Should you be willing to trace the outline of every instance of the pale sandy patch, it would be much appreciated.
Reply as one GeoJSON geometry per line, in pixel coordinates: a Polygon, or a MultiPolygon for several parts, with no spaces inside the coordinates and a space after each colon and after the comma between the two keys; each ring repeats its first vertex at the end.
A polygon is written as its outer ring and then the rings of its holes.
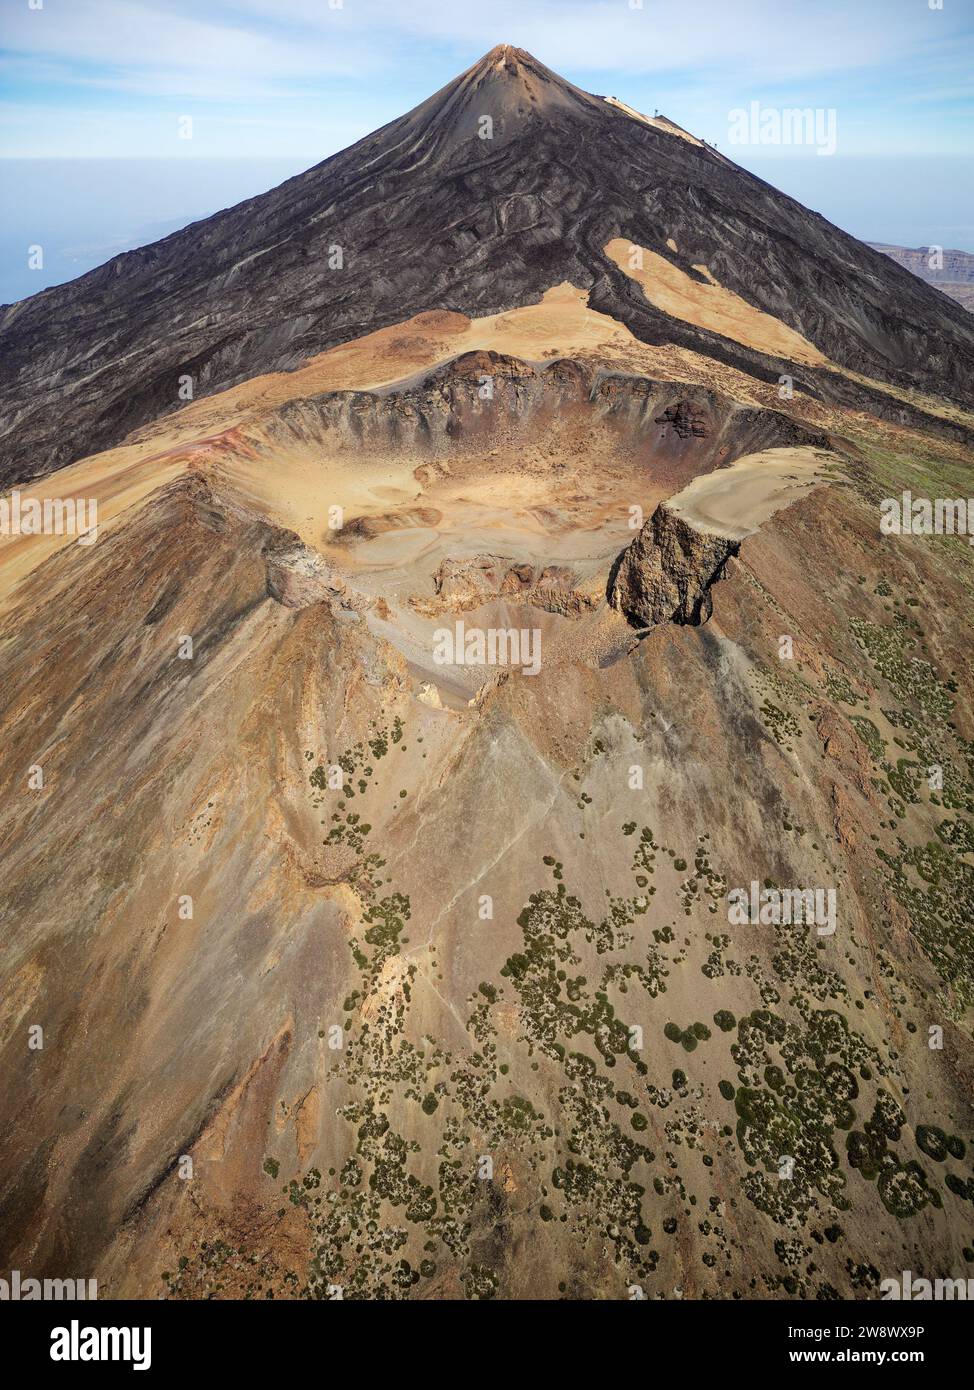
{"type": "Polygon", "coordinates": [[[696,267],[709,281],[703,286],[665,258],[622,238],[613,238],[603,250],[617,266],[640,284],[648,300],[671,316],[717,333],[761,352],[810,365],[829,366],[829,362],[813,344],[779,320],[755,308],[739,296],[719,285],[706,267],[696,267]],[[641,268],[630,263],[633,250],[640,251],[641,268]]]}
{"type": "Polygon", "coordinates": [[[837,456],[806,447],[782,447],[747,455],[728,467],[696,478],[686,487],[667,500],[666,507],[699,529],[731,539],[738,540],[755,531],[776,512],[793,503],[819,483],[826,481],[826,466],[842,462],[837,456]]]}

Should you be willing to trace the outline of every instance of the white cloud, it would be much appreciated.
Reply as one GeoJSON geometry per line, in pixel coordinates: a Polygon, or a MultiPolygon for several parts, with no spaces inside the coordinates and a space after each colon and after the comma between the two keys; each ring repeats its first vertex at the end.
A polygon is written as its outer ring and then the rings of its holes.
{"type": "Polygon", "coordinates": [[[461,53],[468,64],[498,41],[526,47],[549,66],[590,71],[676,72],[719,67],[783,78],[875,66],[915,52],[917,44],[938,41],[945,32],[944,16],[913,0],[818,0],[814,5],[767,0],[643,0],[643,9],[629,9],[628,0],[495,0],[483,5],[456,4],[451,0],[348,0],[337,10],[323,0],[213,0],[205,9],[189,0],[50,0],[43,10],[8,9],[4,22],[4,46],[24,56],[116,70],[120,83],[155,70],[178,82],[201,72],[220,81],[235,73],[268,81],[306,78],[395,66],[401,61],[403,45],[421,40],[461,53]]]}
{"type": "MultiPolygon", "coordinates": [[[[322,120],[356,130],[373,128],[441,85],[497,42],[514,42],[569,78],[647,106],[659,105],[685,121],[705,122],[719,136],[723,112],[755,96],[835,106],[837,93],[854,102],[875,89],[876,124],[884,122],[891,102],[931,106],[962,91],[967,53],[956,39],[958,16],[930,10],[923,0],[707,0],[643,0],[643,9],[630,9],[628,0],[498,0],[472,5],[449,0],[344,0],[340,9],[323,0],[84,0],[47,0],[42,11],[9,5],[2,21],[8,88],[32,102],[54,90],[67,144],[73,141],[71,107],[113,98],[121,119],[143,121],[146,104],[180,101],[194,114],[207,108],[228,130],[234,115],[269,129],[274,121],[312,133],[322,120]]],[[[99,130],[97,153],[114,153],[110,123],[99,130]]]]}

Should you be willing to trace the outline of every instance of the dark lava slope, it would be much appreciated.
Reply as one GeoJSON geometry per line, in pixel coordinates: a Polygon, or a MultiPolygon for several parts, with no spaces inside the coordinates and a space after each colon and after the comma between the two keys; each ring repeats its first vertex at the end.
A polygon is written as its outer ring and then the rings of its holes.
{"type": "MultiPolygon", "coordinates": [[[[619,318],[643,341],[681,343],[770,380],[784,364],[661,313],[601,251],[609,238],[623,236],[668,257],[697,279],[693,264],[707,264],[720,283],[803,334],[832,361],[872,377],[974,404],[974,320],[896,264],[709,149],[640,121],[558,77],[525,52],[502,45],[409,114],[285,184],[141,249],[121,255],[77,280],[2,309],[0,349],[5,366],[5,409],[0,431],[0,484],[26,480],[118,442],[134,427],[179,406],[178,378],[193,375],[197,397],[269,370],[290,368],[307,356],[432,307],[480,315],[535,301],[550,285],[565,280],[590,290],[592,307],[619,318]],[[483,117],[491,117],[493,138],[482,139],[483,117]],[[335,246],[342,247],[343,267],[332,268],[335,246]]],[[[853,382],[825,369],[796,373],[805,390],[849,404],[864,399],[853,382]]]]}

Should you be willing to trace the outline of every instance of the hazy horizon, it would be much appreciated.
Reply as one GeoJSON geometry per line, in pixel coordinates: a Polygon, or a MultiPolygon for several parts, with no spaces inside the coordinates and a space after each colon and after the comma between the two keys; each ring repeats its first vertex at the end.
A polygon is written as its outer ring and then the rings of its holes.
{"type": "MultiPolygon", "coordinates": [[[[266,191],[311,167],[304,159],[118,158],[0,159],[0,302],[8,304],[80,276],[124,252],[153,243],[188,225],[266,191]],[[43,268],[28,269],[28,247],[44,247],[43,268]]],[[[974,160],[959,156],[835,157],[829,159],[773,154],[736,162],[858,239],[907,246],[937,246],[974,253],[974,160]],[[926,206],[917,206],[916,192],[921,164],[926,206]]]]}

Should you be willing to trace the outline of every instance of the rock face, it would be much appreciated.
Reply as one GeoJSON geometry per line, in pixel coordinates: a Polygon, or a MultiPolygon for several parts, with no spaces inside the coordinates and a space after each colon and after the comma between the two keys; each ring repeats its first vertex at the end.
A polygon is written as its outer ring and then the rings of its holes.
{"type": "Polygon", "coordinates": [[[442,561],[433,579],[436,594],[458,609],[475,606],[495,596],[520,596],[533,585],[535,577],[533,567],[524,563],[518,563],[502,557],[488,554],[460,559],[448,557],[442,561]]]}
{"type": "Polygon", "coordinates": [[[445,611],[464,612],[495,599],[519,600],[539,608],[569,616],[577,616],[594,608],[598,600],[597,592],[580,585],[578,575],[569,567],[558,564],[539,566],[490,553],[460,558],[446,557],[433,576],[435,598],[414,597],[411,601],[414,610],[428,616],[435,616],[445,611]]]}
{"type": "Polygon", "coordinates": [[[334,616],[352,620],[371,603],[366,597],[349,590],[345,582],[321,557],[304,545],[295,536],[293,545],[269,552],[267,559],[267,594],[284,607],[298,609],[325,602],[330,604],[334,616]]]}
{"type": "Polygon", "coordinates": [[[682,400],[669,407],[655,419],[655,424],[670,425],[676,434],[683,439],[690,437],[705,438],[710,432],[705,416],[689,402],[682,400]]]}
{"type": "MultiPolygon", "coordinates": [[[[436,307],[481,316],[530,303],[563,280],[589,291],[591,307],[621,321],[641,341],[674,343],[767,378],[787,370],[780,362],[655,309],[603,254],[607,241],[621,235],[668,257],[689,275],[696,263],[716,266],[722,285],[802,333],[832,361],[868,376],[973,403],[974,323],[964,311],[900,267],[717,153],[581,91],[520,50],[503,45],[416,109],[281,186],[0,311],[0,350],[7,373],[0,484],[15,484],[117,443],[138,426],[181,407],[180,377],[192,376],[197,399],[260,373],[290,369],[313,354],[436,307]],[[480,138],[484,117],[491,119],[490,139],[480,138]]],[[[822,399],[858,401],[869,392],[826,369],[807,369],[808,388],[822,399]]]]}
{"type": "MultiPolygon", "coordinates": [[[[385,451],[403,451],[423,460],[414,477],[425,487],[453,472],[461,458],[479,459],[494,449],[518,448],[526,455],[542,434],[564,450],[571,447],[565,433],[581,420],[587,435],[609,427],[624,457],[645,459],[647,438],[651,437],[654,461],[698,460],[700,469],[711,468],[760,449],[792,445],[831,448],[829,435],[778,410],[745,405],[718,391],[696,388],[692,397],[676,390],[672,381],[610,370],[599,365],[565,357],[541,365],[492,351],[465,353],[400,389],[331,391],[286,403],[266,420],[264,440],[256,447],[269,459],[280,449],[321,447],[326,439],[329,452],[351,460],[385,451]],[[492,396],[485,401],[480,393],[483,376],[493,379],[492,396]]],[[[377,535],[394,525],[388,518],[372,517],[361,521],[347,519],[336,543],[377,535]]],[[[429,503],[415,503],[409,520],[398,524],[437,526],[441,517],[429,503]]]]}
{"type": "Polygon", "coordinates": [[[711,586],[722,577],[727,558],[738,553],[739,542],[699,530],[661,503],[622,556],[610,587],[609,602],[635,626],[648,629],[666,621],[682,624],[698,625],[708,619],[712,611],[711,586]]]}

